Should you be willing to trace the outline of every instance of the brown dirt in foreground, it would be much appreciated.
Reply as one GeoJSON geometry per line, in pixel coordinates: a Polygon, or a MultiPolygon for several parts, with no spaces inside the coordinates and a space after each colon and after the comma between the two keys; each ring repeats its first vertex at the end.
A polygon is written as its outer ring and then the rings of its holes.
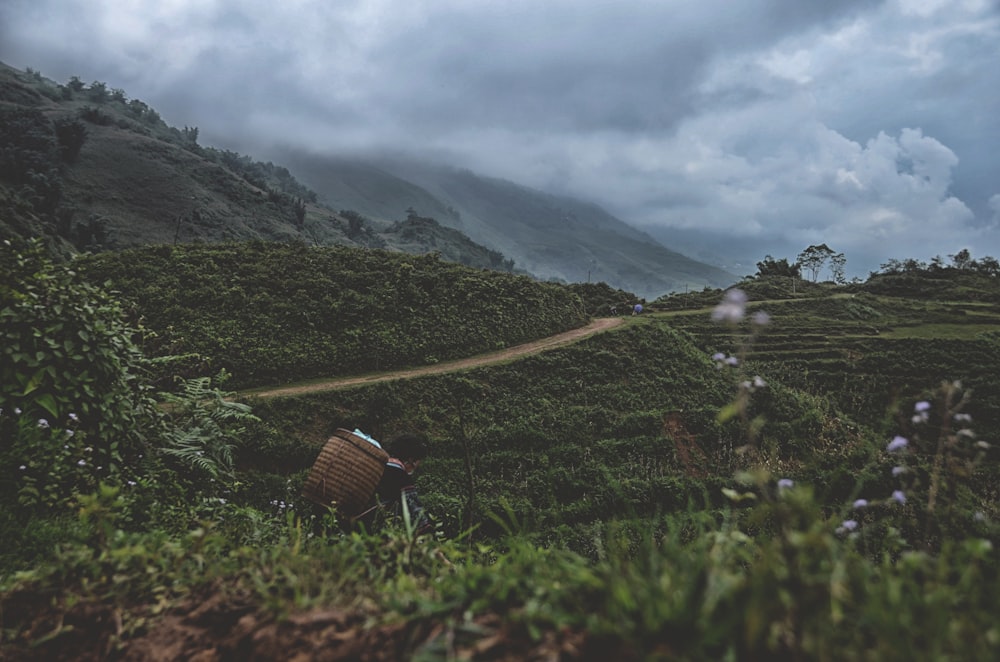
{"type": "Polygon", "coordinates": [[[478,356],[414,368],[354,377],[334,378],[322,381],[271,388],[246,390],[239,395],[245,397],[260,398],[283,397],[326,391],[399,379],[405,379],[464,370],[501,362],[533,354],[572,343],[587,337],[620,326],[626,318],[615,317],[613,318],[596,318],[588,325],[549,337],[478,356]]]}
{"type": "Polygon", "coordinates": [[[146,619],[134,609],[123,623],[122,613],[111,605],[89,602],[67,605],[19,604],[16,598],[4,606],[17,609],[29,624],[14,641],[6,640],[0,647],[0,660],[15,662],[42,660],[49,662],[94,662],[110,660],[126,662],[235,662],[280,660],[298,662],[392,661],[413,659],[472,660],[507,662],[534,660],[595,661],[617,660],[623,662],[639,659],[636,651],[615,636],[596,636],[578,629],[564,628],[530,632],[522,625],[509,622],[502,614],[488,613],[463,623],[421,619],[374,624],[370,613],[333,608],[297,612],[279,620],[257,606],[228,594],[222,586],[209,587],[161,615],[146,619]]]}

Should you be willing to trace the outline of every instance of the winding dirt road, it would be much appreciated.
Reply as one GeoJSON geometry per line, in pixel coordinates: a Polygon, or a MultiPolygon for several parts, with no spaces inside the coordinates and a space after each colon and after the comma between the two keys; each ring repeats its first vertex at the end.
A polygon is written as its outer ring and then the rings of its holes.
{"type": "Polygon", "coordinates": [[[626,318],[616,317],[612,318],[596,318],[589,325],[545,338],[497,351],[466,358],[413,368],[367,375],[328,379],[273,388],[262,388],[246,390],[239,393],[239,399],[283,397],[334,390],[386,381],[459,371],[501,362],[566,345],[621,325],[626,318]]]}

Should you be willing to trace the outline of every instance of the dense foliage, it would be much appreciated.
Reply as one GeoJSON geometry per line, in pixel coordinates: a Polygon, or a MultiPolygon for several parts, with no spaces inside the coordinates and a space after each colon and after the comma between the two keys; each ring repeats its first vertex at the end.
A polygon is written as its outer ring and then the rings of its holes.
{"type": "MultiPolygon", "coordinates": [[[[50,510],[21,499],[37,465],[59,480],[76,457],[125,439],[114,426],[87,430],[88,449],[75,448],[77,416],[38,425],[52,403],[117,421],[143,410],[116,399],[122,379],[141,400],[149,390],[135,342],[143,337],[121,312],[141,313],[144,333],[158,332],[161,357],[200,333],[205,346],[185,345],[220,367],[218,352],[250,339],[249,304],[259,287],[256,324],[290,339],[309,336],[318,320],[311,297],[342,290],[346,301],[378,302],[361,309],[388,329],[402,307],[418,318],[425,308],[456,343],[463,323],[484,334],[499,326],[537,330],[517,306],[526,305],[567,314],[582,308],[577,294],[509,276],[486,275],[429,258],[262,245],[148,249],[120,262],[89,259],[65,269],[7,244],[4,255],[3,329],[15,345],[3,384],[0,535],[14,542],[0,559],[4,659],[145,659],[156,655],[357,659],[995,659],[1000,650],[996,456],[988,441],[1000,420],[989,376],[998,367],[997,322],[987,283],[983,295],[943,303],[828,286],[758,302],[737,291],[696,294],[698,300],[630,317],[624,328],[523,359],[463,372],[271,400],[222,393],[204,376],[188,379],[155,410],[130,420],[140,456],[123,454],[118,478],[61,482],[50,510]],[[439,525],[436,535],[417,537],[405,526],[368,533],[341,530],[333,517],[298,497],[302,480],[320,445],[336,427],[359,427],[383,440],[403,431],[425,432],[434,443],[418,484],[439,525]],[[94,366],[111,365],[114,348],[123,351],[116,379],[90,385],[72,363],[76,351],[95,351],[94,366]],[[151,313],[154,298],[187,325],[181,335],[151,313]],[[79,276],[84,273],[121,286],[121,304],[79,276]],[[80,329],[98,329],[88,350],[75,347],[80,329]],[[162,289],[140,288],[142,276],[162,289]]],[[[389,332],[382,342],[406,348],[409,339],[389,332]]],[[[346,343],[371,331],[335,336],[346,343]]]]}
{"type": "Polygon", "coordinates": [[[124,325],[120,304],[64,267],[56,267],[46,257],[38,241],[20,253],[8,240],[0,244],[0,319],[3,343],[0,347],[0,403],[0,432],[7,441],[2,449],[6,470],[19,472],[5,475],[4,486],[18,485],[17,498],[24,506],[55,507],[76,492],[91,490],[99,480],[114,479],[140,450],[140,428],[152,418],[155,403],[138,374],[146,361],[133,340],[133,330],[124,325]]]}
{"type": "Polygon", "coordinates": [[[476,270],[443,261],[437,257],[344,248],[258,242],[246,244],[160,246],[78,258],[73,265],[94,282],[113,288],[158,337],[149,351],[158,356],[183,356],[188,365],[212,373],[225,368],[232,376],[232,386],[241,387],[281,383],[295,379],[360,373],[435,362],[501,348],[582,325],[587,320],[578,299],[563,288],[514,275],[476,270]]]}

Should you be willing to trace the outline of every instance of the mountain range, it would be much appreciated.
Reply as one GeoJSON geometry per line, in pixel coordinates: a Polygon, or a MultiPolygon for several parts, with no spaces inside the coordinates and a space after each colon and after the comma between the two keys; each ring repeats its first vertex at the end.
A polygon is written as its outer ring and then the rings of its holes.
{"type": "Polygon", "coordinates": [[[283,150],[267,154],[281,165],[233,152],[199,145],[197,128],[168,126],[153,108],[100,81],[86,84],[75,78],[61,85],[32,70],[22,71],[0,64],[0,235],[43,235],[65,250],[101,250],[158,243],[257,239],[355,245],[419,253],[437,251],[444,258],[479,267],[524,272],[544,281],[601,282],[649,299],[674,291],[726,286],[738,279],[732,273],[687,256],[617,218],[593,203],[545,192],[449,166],[401,157],[362,157],[283,150]]]}

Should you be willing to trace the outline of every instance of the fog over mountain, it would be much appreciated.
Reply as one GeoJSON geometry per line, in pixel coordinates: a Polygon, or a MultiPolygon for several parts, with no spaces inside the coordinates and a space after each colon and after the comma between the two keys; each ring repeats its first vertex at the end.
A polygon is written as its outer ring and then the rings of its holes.
{"type": "Polygon", "coordinates": [[[975,256],[1000,254],[1000,167],[995,156],[1000,136],[1000,4],[995,0],[849,0],[833,3],[774,0],[610,3],[577,1],[476,3],[454,0],[398,3],[376,0],[283,3],[227,0],[117,3],[109,0],[8,0],[0,5],[0,60],[65,83],[72,76],[106,82],[157,108],[172,126],[198,125],[201,143],[256,154],[293,150],[324,156],[368,155],[389,150],[595,203],[673,248],[736,273],[749,273],[764,253],[793,258],[806,245],[823,242],[846,254],[848,275],[862,275],[888,259],[952,254],[967,246],[975,256]]]}

